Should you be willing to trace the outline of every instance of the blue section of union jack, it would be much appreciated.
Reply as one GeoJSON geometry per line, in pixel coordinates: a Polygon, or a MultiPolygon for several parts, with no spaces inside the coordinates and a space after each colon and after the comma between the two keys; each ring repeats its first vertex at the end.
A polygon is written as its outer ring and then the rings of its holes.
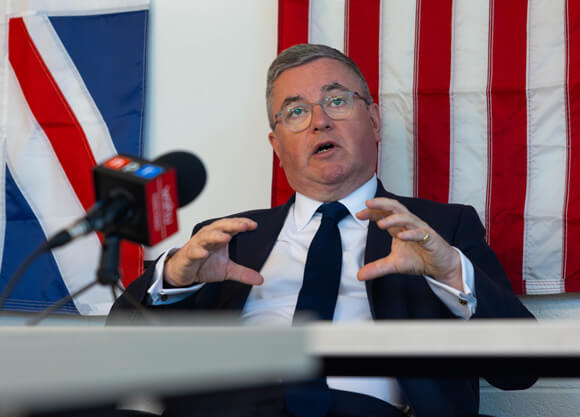
{"type": "MultiPolygon", "coordinates": [[[[144,98],[146,36],[148,12],[146,0],[136,7],[136,1],[131,1],[131,8],[102,11],[87,10],[67,15],[61,11],[28,11],[10,16],[5,89],[2,94],[8,104],[2,124],[5,134],[0,155],[3,164],[0,183],[4,188],[3,200],[5,209],[0,215],[1,268],[0,273],[0,291],[24,259],[49,236],[83,215],[94,204],[92,167],[119,152],[135,155],[141,154],[144,98]]],[[[100,237],[94,234],[42,256],[32,265],[8,299],[5,308],[13,310],[38,311],[94,280],[101,247],[100,237]]],[[[85,314],[106,314],[112,302],[111,289],[97,287],[63,307],[60,311],[85,314]]],[[[125,285],[142,271],[142,249],[134,245],[123,245],[122,272],[125,285]]]]}

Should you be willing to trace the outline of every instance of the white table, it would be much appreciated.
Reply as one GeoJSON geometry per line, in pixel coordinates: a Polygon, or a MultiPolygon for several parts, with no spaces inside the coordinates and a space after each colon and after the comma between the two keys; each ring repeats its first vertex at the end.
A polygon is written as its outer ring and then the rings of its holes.
{"type": "Polygon", "coordinates": [[[0,328],[0,416],[18,409],[31,410],[44,410],[54,407],[98,404],[140,393],[160,395],[202,392],[271,383],[284,378],[289,381],[310,377],[317,369],[316,360],[305,352],[305,332],[300,329],[225,327],[178,327],[38,327],[12,327],[0,328]]]}
{"type": "Polygon", "coordinates": [[[452,371],[456,375],[513,373],[518,369],[542,376],[580,376],[580,321],[478,321],[464,322],[457,320],[431,321],[394,321],[363,324],[339,324],[315,323],[302,328],[245,327],[241,326],[113,327],[10,327],[0,328],[0,415],[5,416],[4,410],[20,408],[31,410],[68,405],[82,406],[116,400],[132,394],[142,393],[160,395],[198,393],[308,378],[320,370],[333,375],[445,375],[452,371]]]}
{"type": "Polygon", "coordinates": [[[543,376],[580,377],[580,321],[573,321],[485,320],[462,321],[458,320],[438,320],[416,321],[409,320],[378,322],[363,324],[339,324],[331,325],[319,323],[308,326],[308,352],[323,360],[323,369],[325,373],[334,375],[453,376],[482,375],[511,375],[515,374],[543,376]]]}

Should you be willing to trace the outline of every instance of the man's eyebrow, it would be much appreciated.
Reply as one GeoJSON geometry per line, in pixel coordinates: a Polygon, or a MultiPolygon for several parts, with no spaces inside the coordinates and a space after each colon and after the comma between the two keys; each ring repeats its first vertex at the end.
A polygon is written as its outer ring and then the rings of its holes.
{"type": "Polygon", "coordinates": [[[282,110],[283,109],[289,104],[300,101],[303,101],[303,97],[301,96],[292,96],[290,97],[286,97],[282,103],[281,106],[282,110]]]}
{"type": "Polygon", "coordinates": [[[333,90],[338,90],[346,92],[351,91],[350,88],[347,87],[337,82],[333,82],[333,83],[325,85],[321,88],[321,91],[326,92],[335,91],[333,90]]]}

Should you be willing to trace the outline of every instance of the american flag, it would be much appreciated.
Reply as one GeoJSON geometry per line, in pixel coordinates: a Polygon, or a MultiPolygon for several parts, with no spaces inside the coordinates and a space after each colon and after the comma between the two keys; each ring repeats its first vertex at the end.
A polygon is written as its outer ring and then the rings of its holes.
{"type": "MultiPolygon", "coordinates": [[[[296,43],[323,43],[343,51],[359,65],[382,112],[382,141],[379,151],[378,175],[389,190],[398,194],[474,205],[486,229],[488,241],[498,256],[518,294],[547,294],[580,291],[580,47],[580,0],[279,0],[278,48],[282,50],[296,43]]],[[[274,205],[282,203],[292,192],[275,160],[272,199],[274,205]]]]}
{"type": "MultiPolygon", "coordinates": [[[[105,0],[97,2],[31,0],[27,2],[8,0],[2,15],[3,26],[1,47],[3,55],[0,88],[1,105],[0,168],[0,259],[0,291],[23,260],[48,237],[82,216],[94,204],[92,167],[119,152],[136,155],[141,153],[144,96],[145,50],[149,0],[105,0]]],[[[100,237],[93,234],[42,256],[32,265],[8,299],[5,308],[13,310],[38,311],[94,280],[101,249],[100,237]]],[[[62,312],[88,314],[106,314],[112,302],[111,289],[98,286],[63,307],[62,312]]],[[[142,272],[142,248],[135,245],[122,246],[122,272],[125,279],[133,279],[142,272]]]]}

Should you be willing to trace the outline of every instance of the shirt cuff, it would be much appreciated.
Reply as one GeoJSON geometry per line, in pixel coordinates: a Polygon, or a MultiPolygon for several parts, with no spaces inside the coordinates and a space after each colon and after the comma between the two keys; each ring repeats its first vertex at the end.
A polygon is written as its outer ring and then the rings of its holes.
{"type": "Polygon", "coordinates": [[[151,306],[171,304],[181,301],[197,291],[204,284],[196,284],[189,287],[177,288],[163,288],[163,275],[165,263],[180,248],[172,248],[161,255],[156,264],[153,276],[153,282],[147,291],[149,295],[150,303],[151,306]]]}
{"type": "Polygon", "coordinates": [[[424,276],[432,290],[451,311],[455,316],[465,319],[469,319],[475,313],[477,305],[474,283],[474,271],[473,264],[458,248],[452,247],[459,253],[461,261],[462,278],[463,284],[463,292],[442,283],[429,276],[424,276]]]}

